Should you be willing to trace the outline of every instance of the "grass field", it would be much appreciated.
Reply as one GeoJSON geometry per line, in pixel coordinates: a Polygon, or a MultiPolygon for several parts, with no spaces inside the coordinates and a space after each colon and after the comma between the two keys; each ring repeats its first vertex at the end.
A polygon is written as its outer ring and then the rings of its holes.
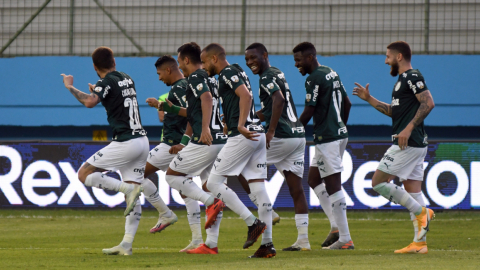
{"type": "Polygon", "coordinates": [[[190,231],[184,210],[175,211],[179,217],[179,222],[159,234],[152,235],[147,232],[156,222],[157,216],[153,210],[144,211],[134,244],[133,256],[107,256],[102,254],[102,248],[107,248],[117,245],[123,237],[124,225],[123,210],[4,210],[0,211],[0,269],[153,269],[157,268],[182,269],[364,269],[480,269],[480,212],[442,212],[436,214],[436,219],[431,225],[431,231],[428,235],[429,255],[394,255],[393,250],[403,247],[411,242],[413,235],[412,225],[407,212],[348,212],[350,228],[355,247],[354,251],[335,251],[321,250],[320,246],[329,230],[329,224],[323,212],[310,212],[309,235],[312,251],[308,252],[282,252],[281,249],[294,243],[296,239],[296,231],[293,211],[278,212],[282,217],[281,223],[273,227],[274,244],[277,250],[276,259],[247,259],[259,246],[258,242],[248,250],[243,250],[242,246],[246,236],[246,226],[232,211],[225,211],[220,231],[219,246],[219,255],[190,255],[177,252],[189,243],[190,231]]]}

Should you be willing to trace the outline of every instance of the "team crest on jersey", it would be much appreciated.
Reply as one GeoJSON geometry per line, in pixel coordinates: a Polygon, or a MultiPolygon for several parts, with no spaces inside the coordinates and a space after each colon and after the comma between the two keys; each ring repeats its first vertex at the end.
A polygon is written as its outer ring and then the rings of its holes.
{"type": "Polygon", "coordinates": [[[203,87],[203,86],[201,83],[197,85],[196,88],[198,91],[202,91],[203,87]]]}
{"type": "Polygon", "coordinates": [[[231,77],[231,80],[236,83],[237,81],[238,83],[239,79],[237,75],[235,75],[231,77]]]}
{"type": "Polygon", "coordinates": [[[267,83],[267,88],[269,89],[273,89],[274,88],[274,84],[273,83],[269,83],[268,85],[267,83]]]}
{"type": "Polygon", "coordinates": [[[186,104],[186,95],[184,95],[183,94],[182,99],[186,104]]]}
{"type": "Polygon", "coordinates": [[[95,87],[94,91],[97,92],[98,92],[102,91],[102,87],[98,86],[99,87],[95,87]]]}
{"type": "Polygon", "coordinates": [[[398,91],[399,90],[401,86],[401,82],[399,80],[395,86],[395,91],[398,91]]]}
{"type": "Polygon", "coordinates": [[[311,94],[306,94],[306,101],[309,102],[310,102],[311,98],[311,94]]]}
{"type": "Polygon", "coordinates": [[[423,89],[425,86],[423,82],[421,81],[417,82],[416,84],[419,89],[423,89]]]}

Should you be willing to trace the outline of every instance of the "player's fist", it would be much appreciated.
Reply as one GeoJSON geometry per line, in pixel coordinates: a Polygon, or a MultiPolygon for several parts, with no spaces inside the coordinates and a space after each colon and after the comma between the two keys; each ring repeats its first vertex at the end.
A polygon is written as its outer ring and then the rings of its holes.
{"type": "Polygon", "coordinates": [[[88,83],[89,89],[90,92],[93,93],[94,93],[93,90],[94,92],[95,85],[93,84],[88,83]]]}
{"type": "Polygon", "coordinates": [[[156,98],[147,98],[146,103],[151,107],[157,108],[160,111],[162,111],[161,104],[163,103],[159,102],[156,98]]]}
{"type": "Polygon", "coordinates": [[[74,80],[72,75],[68,75],[62,74],[60,75],[63,76],[63,82],[65,86],[67,89],[71,86],[73,86],[73,80],[74,80]]]}
{"type": "Polygon", "coordinates": [[[364,87],[358,83],[356,83],[354,84],[358,87],[354,87],[353,91],[353,95],[355,95],[362,99],[363,100],[368,101],[368,100],[370,97],[369,88],[369,84],[365,84],[367,85],[364,87]]]}

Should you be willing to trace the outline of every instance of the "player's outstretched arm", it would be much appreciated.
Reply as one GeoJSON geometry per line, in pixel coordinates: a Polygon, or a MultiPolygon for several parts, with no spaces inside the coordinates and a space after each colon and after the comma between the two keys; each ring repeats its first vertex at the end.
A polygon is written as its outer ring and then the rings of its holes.
{"type": "Polygon", "coordinates": [[[87,94],[77,89],[73,86],[73,77],[74,76],[70,75],[61,74],[62,77],[63,75],[63,81],[65,86],[74,96],[78,101],[88,108],[92,108],[96,106],[100,101],[100,98],[95,94],[93,94],[93,90],[95,86],[96,85],[89,84],[89,88],[90,94],[87,94]]]}
{"type": "Polygon", "coordinates": [[[202,132],[199,141],[207,145],[211,145],[213,140],[210,129],[210,123],[212,114],[213,100],[211,93],[208,91],[200,95],[202,114],[202,132]]]}
{"type": "Polygon", "coordinates": [[[259,141],[255,137],[261,136],[254,131],[249,131],[246,127],[245,129],[245,124],[249,114],[251,108],[251,104],[253,99],[250,93],[244,84],[242,84],[235,89],[235,94],[240,98],[239,105],[239,118],[237,128],[240,133],[248,139],[254,141],[259,141]]]}
{"type": "Polygon", "coordinates": [[[354,84],[358,86],[353,88],[353,95],[355,95],[366,101],[373,107],[382,113],[388,116],[392,117],[392,110],[391,105],[384,102],[382,102],[370,95],[369,90],[369,84],[368,84],[364,87],[361,85],[357,83],[354,84]]]}

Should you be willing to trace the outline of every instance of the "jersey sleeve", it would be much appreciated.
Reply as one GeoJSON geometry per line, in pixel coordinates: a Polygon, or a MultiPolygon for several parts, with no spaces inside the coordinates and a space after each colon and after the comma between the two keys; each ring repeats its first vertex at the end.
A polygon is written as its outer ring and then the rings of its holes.
{"type": "Polygon", "coordinates": [[[276,82],[272,76],[266,76],[266,78],[260,80],[260,87],[270,95],[270,96],[275,92],[279,90],[281,90],[279,85],[276,82]]]}
{"type": "Polygon", "coordinates": [[[413,72],[407,77],[407,83],[410,90],[412,90],[413,94],[418,94],[428,90],[427,86],[423,77],[421,74],[413,72]]]}
{"type": "Polygon", "coordinates": [[[189,87],[191,87],[192,91],[197,99],[201,97],[200,96],[206,92],[210,92],[209,85],[208,87],[207,79],[205,78],[193,79],[191,78],[189,79],[190,83],[189,87]]]}
{"type": "Polygon", "coordinates": [[[226,85],[227,85],[234,91],[240,86],[245,84],[245,82],[243,78],[236,72],[233,70],[226,70],[226,71],[223,75],[222,79],[224,80],[226,85]]]}
{"type": "Polygon", "coordinates": [[[175,105],[183,107],[186,107],[186,98],[185,87],[182,85],[175,85],[171,90],[169,93],[169,95],[168,99],[175,105]]]}
{"type": "Polygon", "coordinates": [[[108,95],[109,91],[111,88],[109,84],[108,84],[108,79],[98,80],[94,88],[93,93],[97,95],[100,99],[100,101],[103,101],[108,95]]]}
{"type": "Polygon", "coordinates": [[[319,92],[322,88],[322,81],[317,78],[312,78],[312,76],[308,77],[305,84],[306,92],[305,106],[316,106],[319,95],[319,92]]]}

